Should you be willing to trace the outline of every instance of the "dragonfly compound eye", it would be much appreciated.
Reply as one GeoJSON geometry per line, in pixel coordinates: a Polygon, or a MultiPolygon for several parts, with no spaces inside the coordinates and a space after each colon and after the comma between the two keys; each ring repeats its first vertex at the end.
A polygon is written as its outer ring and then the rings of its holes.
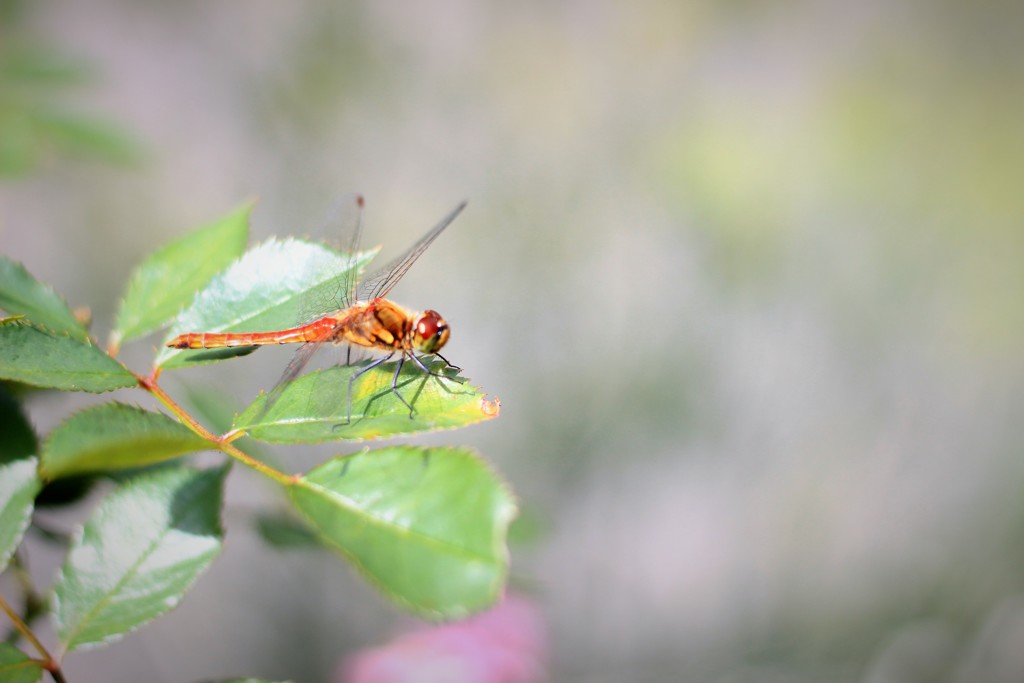
{"type": "Polygon", "coordinates": [[[437,311],[427,310],[416,319],[414,324],[413,345],[416,350],[422,353],[433,353],[441,349],[448,340],[450,332],[447,324],[437,311]]]}

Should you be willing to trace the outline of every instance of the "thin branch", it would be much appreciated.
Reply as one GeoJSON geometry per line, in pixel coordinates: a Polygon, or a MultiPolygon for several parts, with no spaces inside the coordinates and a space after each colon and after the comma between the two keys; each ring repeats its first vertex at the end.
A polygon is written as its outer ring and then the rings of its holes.
{"type": "Polygon", "coordinates": [[[54,660],[46,649],[37,638],[31,629],[11,607],[1,594],[0,597],[0,611],[4,612],[16,628],[33,646],[47,662],[53,662],[54,660]]]}
{"type": "Polygon", "coordinates": [[[211,443],[214,447],[241,462],[247,466],[284,485],[289,485],[294,482],[294,477],[284,473],[256,459],[233,446],[230,442],[240,435],[229,432],[223,436],[218,436],[209,431],[187,412],[183,407],[178,404],[157,384],[156,373],[149,377],[136,376],[140,386],[152,394],[171,412],[196,434],[211,443]]]}

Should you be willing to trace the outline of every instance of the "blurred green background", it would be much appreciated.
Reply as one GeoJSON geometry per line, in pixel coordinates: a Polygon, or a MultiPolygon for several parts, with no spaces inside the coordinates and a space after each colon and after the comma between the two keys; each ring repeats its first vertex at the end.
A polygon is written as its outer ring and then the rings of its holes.
{"type": "MultiPolygon", "coordinates": [[[[1022,456],[1024,385],[1024,5],[1008,2],[468,2],[405,3],[53,1],[4,4],[0,32],[0,248],[94,315],[96,333],[105,337],[131,267],[155,247],[256,195],[255,237],[312,232],[329,203],[349,190],[367,196],[367,239],[395,254],[465,197],[471,206],[392,293],[397,302],[441,310],[454,328],[447,356],[504,403],[500,420],[425,440],[476,445],[513,483],[528,523],[513,547],[514,586],[537,599],[549,626],[551,681],[963,682],[1024,680],[1024,462],[1022,456]]],[[[346,652],[385,640],[404,619],[333,556],[266,551],[245,523],[253,506],[274,506],[275,490],[252,473],[235,470],[225,553],[176,612],[109,648],[68,658],[76,679],[179,681],[241,673],[324,681],[346,652]]],[[[166,375],[169,392],[215,385],[237,409],[278,377],[289,353],[270,350],[208,369],[166,375]]],[[[31,406],[36,427],[45,432],[82,398],[41,400],[31,406]]],[[[123,351],[133,369],[145,369],[159,338],[123,351]]],[[[296,471],[334,451],[278,451],[296,471]]],[[[46,549],[34,568],[47,579],[46,549]]]]}

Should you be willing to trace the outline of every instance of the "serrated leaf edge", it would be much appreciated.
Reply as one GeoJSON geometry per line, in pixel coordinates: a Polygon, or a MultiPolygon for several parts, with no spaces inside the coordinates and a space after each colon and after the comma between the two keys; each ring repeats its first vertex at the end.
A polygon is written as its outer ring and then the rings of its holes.
{"type": "MultiPolygon", "coordinates": [[[[121,639],[141,627],[178,606],[189,588],[193,585],[221,551],[223,544],[223,520],[218,517],[217,523],[220,533],[217,539],[218,543],[206,565],[192,576],[180,595],[176,596],[165,602],[167,609],[153,617],[142,621],[124,631],[106,636],[99,640],[73,644],[74,638],[62,636],[59,621],[56,625],[61,646],[67,651],[97,648],[121,639]]],[[[132,566],[132,572],[127,572],[116,585],[114,590],[109,591],[102,600],[86,614],[93,615],[109,604],[109,596],[116,593],[118,588],[123,586],[127,576],[135,576],[134,572],[144,559],[148,558],[166,535],[166,532],[151,542],[147,549],[132,566]]],[[[60,612],[60,593],[55,589],[62,585],[65,579],[65,568],[68,564],[66,559],[60,569],[54,584],[55,588],[52,594],[53,606],[52,613],[56,621],[60,612]]],[[[231,464],[227,465],[209,470],[185,467],[181,468],[195,473],[221,469],[221,487],[231,464]]],[[[88,520],[78,528],[69,546],[73,548],[82,541],[88,520]]],[[[89,620],[82,618],[74,633],[80,632],[89,620]]],[[[152,475],[141,475],[141,478],[159,476],[164,473],[152,475]]],[[[93,509],[93,515],[99,507],[93,509]]],[[[139,478],[131,480],[137,482],[139,478]]]]}
{"type": "MultiPolygon", "coordinates": [[[[74,331],[81,333],[75,337],[86,341],[89,337],[89,332],[86,326],[81,323],[75,316],[70,306],[64,296],[57,291],[53,286],[36,278],[22,262],[0,255],[0,258],[2,258],[21,270],[24,274],[28,278],[48,294],[53,296],[64,308],[68,315],[71,322],[75,324],[74,331]]],[[[65,333],[71,334],[72,330],[66,330],[65,333]]],[[[26,319],[32,319],[25,314],[26,319]]],[[[20,299],[17,303],[24,303],[20,299]]]]}
{"type": "MultiPolygon", "coordinates": [[[[0,572],[6,567],[10,559],[16,551],[22,537],[31,523],[32,513],[34,506],[32,504],[27,512],[20,521],[19,526],[14,535],[18,542],[13,545],[9,552],[0,551],[0,572]]],[[[0,470],[18,463],[25,463],[30,465],[35,472],[35,494],[42,488],[42,481],[38,471],[38,467],[39,459],[33,455],[25,458],[21,458],[0,465],[0,470]]]]}

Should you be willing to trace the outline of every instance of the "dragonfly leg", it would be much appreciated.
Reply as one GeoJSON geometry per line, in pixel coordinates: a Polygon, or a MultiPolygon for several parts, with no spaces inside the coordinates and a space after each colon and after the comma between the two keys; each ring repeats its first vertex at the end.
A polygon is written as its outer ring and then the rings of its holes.
{"type": "MultiPolygon", "coordinates": [[[[456,381],[461,383],[465,381],[463,378],[453,377],[440,373],[432,372],[423,362],[420,358],[412,354],[409,355],[419,367],[427,374],[434,377],[456,381]]],[[[452,364],[442,357],[441,358],[444,362],[448,364],[448,367],[458,370],[462,369],[452,364]]],[[[436,353],[432,355],[439,356],[436,353]]]]}
{"type": "Polygon", "coordinates": [[[436,356],[446,363],[447,367],[453,369],[459,373],[462,369],[462,368],[453,364],[446,358],[440,354],[436,352],[432,355],[436,356]]]}
{"type": "Polygon", "coordinates": [[[353,382],[368,371],[380,365],[390,359],[394,354],[393,352],[377,360],[356,372],[351,376],[348,382],[347,395],[347,419],[339,426],[346,426],[351,424],[352,402],[352,394],[353,382]]]}
{"type": "MultiPolygon", "coordinates": [[[[406,357],[404,353],[400,359],[399,359],[393,378],[391,386],[394,393],[409,409],[409,416],[411,420],[413,418],[414,410],[412,406],[402,395],[398,390],[397,384],[400,373],[406,357]]],[[[411,357],[415,359],[415,355],[411,357]]]]}

